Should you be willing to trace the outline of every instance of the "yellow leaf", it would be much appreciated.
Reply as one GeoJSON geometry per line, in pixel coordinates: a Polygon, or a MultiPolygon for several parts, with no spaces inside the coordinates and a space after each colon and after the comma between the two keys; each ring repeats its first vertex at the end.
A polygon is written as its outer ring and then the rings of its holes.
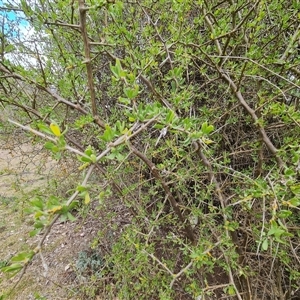
{"type": "Polygon", "coordinates": [[[208,145],[213,143],[215,142],[211,140],[206,138],[202,138],[203,142],[208,145]]]}
{"type": "Polygon", "coordinates": [[[87,194],[86,192],[85,197],[85,201],[84,201],[86,205],[90,203],[91,200],[88,192],[87,194]]]}
{"type": "Polygon", "coordinates": [[[53,213],[53,214],[61,210],[62,208],[62,206],[56,206],[51,209],[47,211],[49,212],[47,213],[53,213]]]}
{"type": "Polygon", "coordinates": [[[55,136],[59,137],[61,136],[61,132],[59,126],[57,124],[53,123],[51,123],[50,126],[51,131],[52,131],[55,136]]]}
{"type": "Polygon", "coordinates": [[[66,70],[73,69],[76,67],[74,65],[70,65],[66,67],[66,70]]]}
{"type": "Polygon", "coordinates": [[[90,162],[88,162],[78,167],[78,170],[82,170],[89,166],[90,164],[90,162]]]}

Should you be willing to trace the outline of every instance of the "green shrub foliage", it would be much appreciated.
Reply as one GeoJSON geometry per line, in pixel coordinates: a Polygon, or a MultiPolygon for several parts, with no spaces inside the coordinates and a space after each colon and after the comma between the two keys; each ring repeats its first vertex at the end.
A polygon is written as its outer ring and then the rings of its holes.
{"type": "MultiPolygon", "coordinates": [[[[1,125],[21,127],[45,143],[50,155],[58,159],[67,155],[78,162],[84,179],[72,188],[76,192],[69,198],[42,203],[43,199],[33,200],[36,230],[46,232],[60,215],[72,220],[68,207],[77,196],[87,205],[93,205],[105,212],[112,202],[124,212],[124,221],[118,224],[104,260],[109,265],[110,282],[105,282],[119,299],[204,299],[295,299],[299,296],[300,184],[299,180],[300,160],[300,110],[299,1],[236,1],[168,0],[112,1],[101,0],[77,1],[22,1],[18,4],[7,3],[1,9],[3,15],[16,10],[17,16],[27,21],[16,27],[15,20],[7,20],[2,32],[0,101],[2,110],[1,125]],[[30,28],[31,36],[25,34],[21,27],[30,28]]],[[[2,271],[18,271],[39,251],[38,247],[32,252],[14,257],[11,263],[1,267],[2,271]]],[[[102,242],[95,237],[94,247],[102,242]]],[[[109,222],[109,212],[104,218],[109,222]]],[[[99,279],[99,287],[105,283],[99,279]]]]}

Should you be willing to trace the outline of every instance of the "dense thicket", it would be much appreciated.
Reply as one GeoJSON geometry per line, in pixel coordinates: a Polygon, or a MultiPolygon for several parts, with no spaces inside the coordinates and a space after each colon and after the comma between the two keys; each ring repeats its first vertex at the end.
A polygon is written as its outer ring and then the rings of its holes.
{"type": "MultiPolygon", "coordinates": [[[[299,181],[300,159],[299,137],[300,133],[299,97],[300,93],[299,18],[299,1],[190,1],[168,0],[148,1],[95,1],[24,1],[19,6],[8,3],[2,12],[22,11],[33,33],[29,37],[21,32],[17,34],[13,19],[2,27],[0,102],[3,110],[1,124],[18,126],[46,140],[46,147],[55,158],[76,153],[84,178],[62,209],[55,209],[53,219],[45,216],[48,208],[41,204],[45,199],[30,199],[28,206],[44,212],[36,218],[36,231],[44,228],[46,236],[57,216],[69,213],[68,206],[80,192],[86,203],[100,196],[98,208],[105,210],[113,200],[125,208],[124,223],[113,229],[117,233],[105,258],[110,267],[102,271],[109,275],[110,281],[100,280],[96,283],[100,293],[107,290],[123,299],[298,299],[300,275],[299,239],[300,235],[300,185],[299,181]],[[101,191],[96,188],[100,181],[101,191]]],[[[41,250],[42,242],[29,257],[41,250]]]]}

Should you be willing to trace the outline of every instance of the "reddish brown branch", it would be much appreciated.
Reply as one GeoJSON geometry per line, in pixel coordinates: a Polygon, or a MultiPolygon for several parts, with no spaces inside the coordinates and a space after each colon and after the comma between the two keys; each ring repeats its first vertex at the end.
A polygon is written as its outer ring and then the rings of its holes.
{"type": "Polygon", "coordinates": [[[245,109],[252,118],[254,122],[255,125],[257,126],[262,139],[268,149],[275,157],[278,165],[281,170],[284,166],[284,163],[277,153],[278,151],[269,138],[263,126],[259,123],[259,119],[255,112],[248,104],[245,100],[242,94],[233,81],[223,70],[219,69],[218,71],[219,71],[222,77],[229,85],[233,93],[239,101],[240,103],[245,109]]]}
{"type": "Polygon", "coordinates": [[[146,156],[134,147],[131,145],[129,145],[131,151],[145,163],[149,168],[151,172],[156,179],[162,186],[169,201],[175,213],[183,224],[187,238],[194,244],[196,243],[195,238],[192,227],[191,226],[188,220],[184,218],[176,200],[169,188],[167,184],[163,179],[160,174],[159,170],[156,168],[155,164],[150,161],[146,156]]]}
{"type": "MultiPolygon", "coordinates": [[[[28,82],[32,84],[38,88],[38,89],[43,91],[49,94],[50,95],[60,103],[63,103],[68,106],[72,108],[77,110],[83,114],[87,116],[88,112],[82,108],[79,104],[74,103],[67,100],[62,97],[54,91],[30,79],[26,78],[25,78],[19,74],[15,73],[16,72],[11,71],[4,66],[0,64],[0,71],[8,75],[4,77],[10,77],[16,79],[16,80],[20,80],[24,82],[28,82]]],[[[105,123],[100,119],[98,115],[94,115],[94,122],[104,129],[105,127],[105,123]]]]}
{"type": "Polygon", "coordinates": [[[95,119],[98,116],[97,111],[96,100],[94,84],[93,79],[93,73],[90,54],[89,38],[88,38],[86,26],[86,13],[88,9],[85,5],[85,1],[83,0],[79,0],[79,8],[80,26],[83,42],[84,43],[85,61],[87,73],[89,90],[91,99],[92,113],[95,119]]]}

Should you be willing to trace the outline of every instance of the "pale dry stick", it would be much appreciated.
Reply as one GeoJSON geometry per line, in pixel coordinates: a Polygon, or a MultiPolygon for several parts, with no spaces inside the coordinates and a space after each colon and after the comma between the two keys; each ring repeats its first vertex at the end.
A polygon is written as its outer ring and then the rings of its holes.
{"type": "MultiPolygon", "coordinates": [[[[150,22],[154,28],[156,32],[156,33],[160,40],[163,45],[164,48],[166,53],[166,59],[158,66],[162,67],[168,60],[170,64],[170,68],[173,69],[173,61],[172,61],[169,49],[172,45],[170,46],[166,45],[166,41],[163,38],[159,32],[158,28],[157,27],[157,22],[153,22],[152,18],[151,18],[142,5],[139,4],[139,5],[150,22]]],[[[178,83],[175,78],[176,83],[178,84],[178,83]]]]}
{"type": "Polygon", "coordinates": [[[255,75],[244,75],[244,77],[248,77],[265,81],[270,84],[270,85],[276,89],[278,89],[280,93],[281,93],[284,98],[287,103],[288,101],[288,100],[284,92],[285,91],[282,91],[280,87],[275,84],[274,84],[269,80],[261,76],[255,75]]]}
{"type": "MultiPolygon", "coordinates": [[[[49,233],[52,227],[57,220],[60,216],[61,215],[57,215],[46,229],[45,234],[44,232],[43,236],[38,245],[35,249],[34,251],[36,252],[40,251],[41,248],[46,237],[49,233]]],[[[87,183],[89,178],[91,175],[95,167],[95,164],[94,164],[90,166],[85,176],[83,182],[82,180],[81,186],[86,186],[87,183]]],[[[66,203],[66,206],[68,206],[72,203],[79,193],[80,192],[76,190],[66,203]]]]}
{"type": "Polygon", "coordinates": [[[48,113],[46,114],[42,120],[44,123],[46,121],[51,113],[52,112],[53,112],[56,107],[61,103],[57,102],[52,106],[52,107],[48,113]]]}
{"type": "Polygon", "coordinates": [[[290,68],[290,69],[299,76],[300,76],[300,70],[299,70],[294,67],[298,65],[296,65],[290,68]]]}
{"type": "MultiPolygon", "coordinates": [[[[290,246],[292,251],[294,255],[294,256],[300,265],[300,258],[299,258],[297,253],[296,252],[296,251],[293,246],[292,243],[291,238],[289,238],[290,246]]],[[[300,246],[299,244],[298,248],[300,246]]]]}
{"type": "Polygon", "coordinates": [[[89,42],[89,45],[94,46],[94,45],[97,46],[95,45],[103,46],[112,47],[116,47],[116,44],[109,44],[102,42],[89,42]]]}
{"type": "Polygon", "coordinates": [[[298,123],[298,121],[288,113],[289,118],[292,119],[297,126],[300,127],[300,123],[298,123]]]}
{"type": "MultiPolygon", "coordinates": [[[[270,73],[275,76],[287,82],[293,86],[299,89],[300,89],[300,85],[298,85],[290,80],[279,74],[266,67],[250,58],[241,56],[220,55],[219,55],[209,55],[208,57],[222,58],[235,59],[242,60],[246,60],[256,65],[270,73]]],[[[199,46],[194,44],[192,46],[199,48],[199,46]]],[[[300,70],[299,73],[300,75],[300,70]]]]}
{"type": "Polygon", "coordinates": [[[20,12],[24,13],[24,10],[20,8],[16,7],[13,7],[11,3],[9,7],[4,6],[0,6],[0,10],[3,11],[9,11],[20,12]]]}
{"type": "MultiPolygon", "coordinates": [[[[58,141],[54,138],[50,137],[47,135],[36,130],[31,128],[31,127],[23,125],[9,118],[7,120],[8,122],[17,126],[23,129],[23,130],[31,132],[38,136],[56,143],[58,141]]],[[[68,150],[71,152],[89,159],[90,157],[85,154],[85,153],[78,150],[68,145],[66,145],[64,149],[68,150]]]]}
{"type": "MultiPolygon", "coordinates": [[[[234,19],[235,14],[237,14],[240,20],[242,19],[238,25],[234,22],[234,28],[229,34],[228,40],[230,39],[233,34],[237,30],[241,27],[251,13],[252,11],[251,9],[249,12],[243,19],[242,18],[241,11],[239,10],[232,13],[233,19],[234,19]]],[[[248,37],[247,37],[245,33],[243,37],[245,42],[246,47],[248,47],[249,43],[248,37]]],[[[230,0],[229,1],[229,3],[232,5],[236,4],[233,2],[235,1],[230,0]]],[[[233,22],[234,20],[232,20],[232,24],[233,22]]]]}
{"type": "Polygon", "coordinates": [[[1,105],[4,110],[5,108],[3,104],[3,103],[7,103],[12,106],[15,106],[22,109],[29,115],[29,113],[31,113],[41,119],[42,119],[42,117],[39,112],[34,109],[23,104],[21,104],[15,101],[12,104],[8,99],[4,99],[0,98],[1,102],[1,105]]]}
{"type": "MultiPolygon", "coordinates": [[[[270,270],[269,275],[270,280],[272,280],[271,275],[273,272],[275,261],[278,258],[276,258],[278,253],[279,247],[279,243],[277,243],[276,251],[272,257],[273,258],[270,270]]],[[[264,289],[263,298],[261,299],[265,299],[264,295],[266,290],[266,287],[268,286],[265,285],[264,289]]]]}
{"type": "MultiPolygon", "coordinates": [[[[156,221],[158,221],[158,219],[163,212],[165,205],[168,200],[168,196],[166,195],[164,200],[161,206],[161,208],[157,214],[155,219],[153,223],[155,224],[156,221]]],[[[145,244],[148,245],[150,237],[154,230],[155,226],[156,225],[153,225],[150,230],[148,234],[147,235],[147,236],[145,244]]]]}
{"type": "Polygon", "coordinates": [[[266,222],[265,215],[266,210],[265,203],[265,196],[263,196],[263,208],[262,213],[263,211],[262,218],[262,226],[260,235],[260,239],[257,247],[256,255],[258,256],[259,254],[260,247],[262,243],[262,238],[264,233],[265,225],[265,220],[266,222]]]}
{"type": "MultiPolygon", "coordinates": [[[[119,145],[124,143],[124,142],[128,141],[137,135],[145,129],[157,119],[160,115],[160,113],[158,114],[149,120],[143,125],[140,128],[138,122],[135,123],[128,132],[132,132],[132,134],[128,135],[129,134],[125,134],[121,136],[114,142],[109,143],[108,146],[109,147],[115,147],[119,145]],[[137,131],[134,131],[135,130],[137,131]]],[[[97,156],[97,162],[100,158],[104,157],[102,155],[99,159],[97,156]]]]}
{"type": "Polygon", "coordinates": [[[273,216],[275,215],[277,210],[279,206],[278,203],[279,203],[278,200],[273,184],[270,179],[269,176],[266,176],[266,179],[268,183],[271,188],[273,193],[274,199],[272,206],[273,212],[273,216]]]}
{"type": "MultiPolygon", "coordinates": [[[[193,145],[195,149],[195,151],[198,155],[202,161],[204,165],[208,170],[208,176],[212,184],[213,183],[215,186],[215,191],[217,195],[222,208],[224,210],[226,206],[226,199],[221,191],[221,188],[219,183],[215,176],[213,169],[211,164],[201,149],[202,145],[198,142],[194,142],[193,145]]],[[[227,221],[227,217],[226,214],[223,215],[225,223],[227,221]]],[[[227,229],[226,232],[226,234],[229,238],[229,233],[227,229]]]]}
{"type": "Polygon", "coordinates": [[[281,57],[280,58],[281,61],[284,61],[290,53],[291,48],[293,47],[300,34],[300,24],[299,24],[292,37],[289,44],[288,45],[285,51],[281,57]]]}
{"type": "Polygon", "coordinates": [[[46,276],[48,272],[49,269],[47,264],[42,253],[42,251],[39,251],[39,253],[42,263],[42,265],[45,271],[43,275],[46,276]]]}
{"type": "MultiPolygon", "coordinates": [[[[257,0],[259,1],[256,1],[245,17],[241,20],[239,24],[235,26],[235,28],[230,31],[213,38],[212,40],[213,40],[217,48],[219,53],[222,56],[224,54],[222,50],[221,51],[221,46],[218,40],[223,38],[232,36],[235,32],[241,28],[241,27],[251,14],[252,12],[260,1],[261,0],[257,0]]],[[[205,15],[205,20],[211,32],[213,33],[213,29],[214,31],[213,25],[211,21],[207,15],[205,15]]],[[[189,43],[188,45],[197,47],[198,48],[202,47],[212,42],[211,41],[211,40],[208,41],[200,45],[198,45],[193,43],[189,43]]],[[[246,43],[247,46],[248,44],[248,39],[244,34],[244,39],[246,43]]],[[[203,14],[207,13],[206,12],[205,8],[204,10],[203,8],[203,14]]],[[[240,12],[238,12],[238,13],[240,17],[240,12]]],[[[225,55],[224,58],[226,58],[225,55]]]]}
{"type": "MultiPolygon", "coordinates": [[[[205,21],[211,32],[212,33],[214,33],[214,29],[211,21],[204,6],[203,5],[202,12],[204,16],[205,21]]],[[[219,55],[222,55],[222,50],[218,39],[213,39],[213,41],[215,44],[215,45],[217,48],[219,55]]]]}
{"type": "Polygon", "coordinates": [[[174,276],[173,272],[165,265],[167,264],[162,263],[156,256],[151,253],[147,252],[146,250],[142,250],[142,252],[146,254],[150,257],[160,265],[172,276],[174,276]]]}
{"type": "MultiPolygon", "coordinates": [[[[29,112],[33,114],[45,122],[49,125],[50,125],[50,121],[48,121],[40,115],[40,113],[34,109],[25,105],[22,105],[16,102],[12,103],[12,105],[22,109],[28,114],[29,112]]],[[[72,138],[66,134],[65,137],[68,141],[69,141],[79,149],[82,149],[80,150],[84,151],[80,145],[72,138]]],[[[1,99],[1,102],[7,102],[8,104],[9,102],[7,100],[1,99]]],[[[2,106],[4,110],[5,108],[2,103],[1,103],[1,107],[2,106]]],[[[58,101],[54,106],[58,105],[59,103],[58,101]]],[[[54,107],[51,108],[54,109],[54,107]]],[[[46,117],[48,115],[47,113],[46,117]]]]}

